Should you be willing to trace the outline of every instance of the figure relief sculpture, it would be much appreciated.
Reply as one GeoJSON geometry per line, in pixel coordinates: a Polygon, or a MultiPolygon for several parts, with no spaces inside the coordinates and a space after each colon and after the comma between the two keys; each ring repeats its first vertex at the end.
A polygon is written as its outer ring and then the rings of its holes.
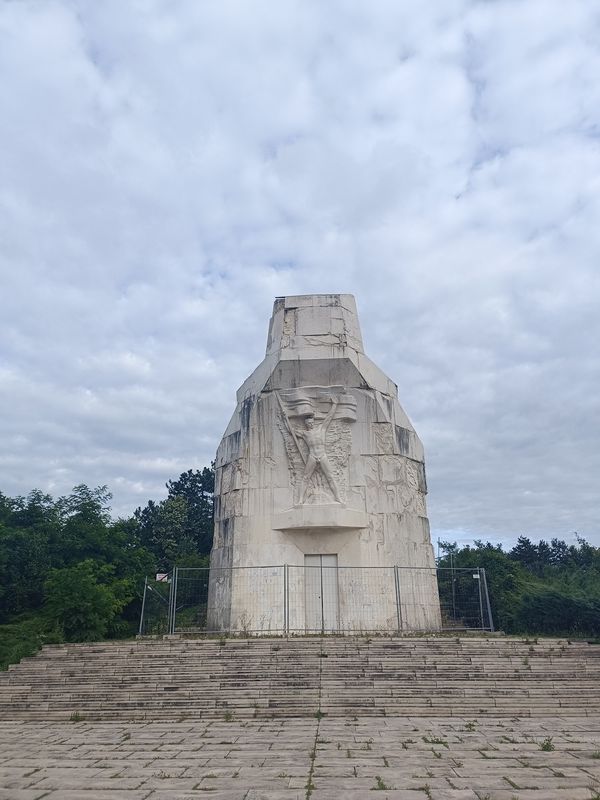
{"type": "Polygon", "coordinates": [[[305,502],[308,489],[308,482],[317,468],[321,470],[327,481],[336,502],[343,503],[327,456],[325,442],[326,433],[338,405],[338,398],[331,398],[331,408],[323,421],[319,424],[315,424],[314,414],[306,416],[304,420],[305,430],[297,429],[295,434],[305,441],[308,449],[308,454],[301,481],[300,498],[300,505],[305,502]]]}
{"type": "Polygon", "coordinates": [[[347,469],[351,443],[350,422],[356,421],[356,399],[346,392],[343,386],[320,387],[312,386],[276,392],[280,408],[280,428],[283,434],[294,493],[294,505],[338,503],[344,505],[344,495],[347,490],[347,469]]]}

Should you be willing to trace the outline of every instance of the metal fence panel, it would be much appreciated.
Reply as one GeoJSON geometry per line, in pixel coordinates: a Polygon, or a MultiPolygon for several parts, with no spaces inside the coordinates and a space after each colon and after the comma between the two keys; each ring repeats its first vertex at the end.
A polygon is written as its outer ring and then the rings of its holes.
{"type": "Polygon", "coordinates": [[[473,629],[494,630],[484,569],[478,568],[462,569],[448,568],[439,568],[437,571],[438,585],[442,615],[442,625],[444,629],[473,629]]]}
{"type": "Polygon", "coordinates": [[[233,631],[250,633],[281,633],[284,629],[284,566],[260,566],[254,567],[222,569],[196,568],[176,568],[176,598],[174,603],[171,632],[204,631],[208,633],[223,631],[233,631]]]}
{"type": "Polygon", "coordinates": [[[165,581],[157,581],[147,578],[145,582],[139,629],[139,635],[154,636],[164,635],[169,632],[169,600],[171,581],[170,575],[165,581]]]}

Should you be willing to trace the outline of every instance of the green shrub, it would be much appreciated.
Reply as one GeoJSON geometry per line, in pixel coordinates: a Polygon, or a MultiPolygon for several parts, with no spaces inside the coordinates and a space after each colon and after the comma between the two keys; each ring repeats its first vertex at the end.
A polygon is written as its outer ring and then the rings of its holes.
{"type": "Polygon", "coordinates": [[[24,615],[11,623],[0,626],[0,670],[6,670],[10,664],[17,664],[21,659],[34,655],[44,644],[59,643],[63,641],[62,632],[47,618],[37,615],[24,615]]]}
{"type": "Polygon", "coordinates": [[[67,568],[52,570],[45,584],[46,601],[44,607],[44,613],[62,630],[67,641],[92,641],[101,639],[106,636],[117,615],[131,599],[127,592],[126,582],[110,580],[114,569],[107,565],[103,565],[88,559],[67,568]]]}

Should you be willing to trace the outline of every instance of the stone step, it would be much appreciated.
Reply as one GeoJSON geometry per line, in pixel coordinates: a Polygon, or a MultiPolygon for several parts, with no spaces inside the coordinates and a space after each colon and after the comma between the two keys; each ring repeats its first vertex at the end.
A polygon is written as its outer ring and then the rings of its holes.
{"type": "Polygon", "coordinates": [[[479,716],[518,717],[563,715],[586,716],[600,705],[600,647],[561,640],[528,641],[506,638],[443,637],[382,639],[323,638],[216,640],[168,639],[50,646],[0,676],[0,718],[22,720],[66,720],[75,714],[98,720],[177,720],[183,717],[217,719],[229,714],[241,718],[315,715],[317,709],[336,718],[359,713],[374,716],[479,716]]]}

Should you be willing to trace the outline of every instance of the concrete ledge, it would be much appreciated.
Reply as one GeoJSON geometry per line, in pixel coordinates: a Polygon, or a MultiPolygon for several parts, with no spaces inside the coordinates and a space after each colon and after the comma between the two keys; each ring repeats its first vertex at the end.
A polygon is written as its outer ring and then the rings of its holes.
{"type": "Polygon", "coordinates": [[[282,513],[273,515],[272,526],[273,530],[299,530],[346,529],[358,529],[367,527],[367,514],[363,511],[347,508],[338,503],[322,505],[303,505],[292,508],[282,513]]]}

